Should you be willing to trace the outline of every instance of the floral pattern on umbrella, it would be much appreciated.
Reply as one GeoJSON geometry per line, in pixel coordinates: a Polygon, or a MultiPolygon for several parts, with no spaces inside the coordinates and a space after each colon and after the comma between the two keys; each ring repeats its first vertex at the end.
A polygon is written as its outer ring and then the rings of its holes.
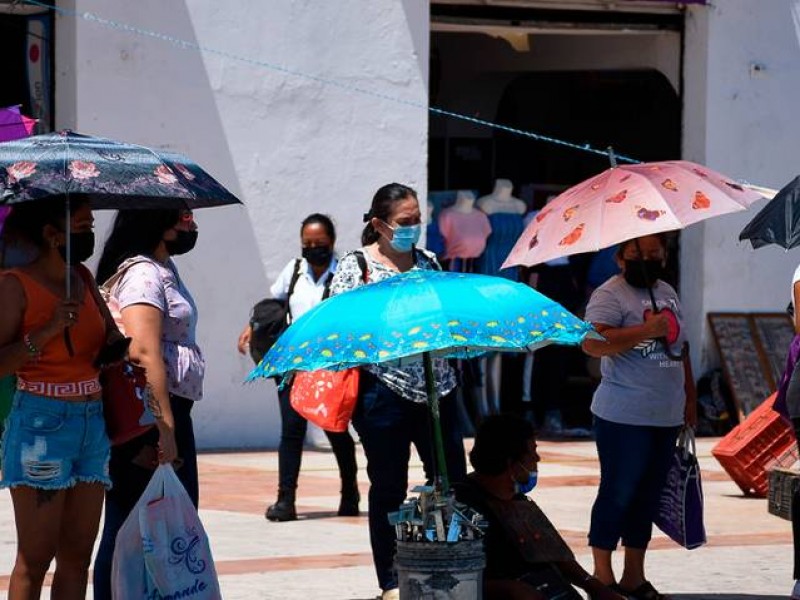
{"type": "Polygon", "coordinates": [[[191,209],[240,203],[238,199],[210,175],[187,157],[169,152],[163,152],[136,145],[64,131],[0,144],[0,201],[11,204],[67,194],[88,194],[94,208],[102,209],[187,207],[191,209]]]}

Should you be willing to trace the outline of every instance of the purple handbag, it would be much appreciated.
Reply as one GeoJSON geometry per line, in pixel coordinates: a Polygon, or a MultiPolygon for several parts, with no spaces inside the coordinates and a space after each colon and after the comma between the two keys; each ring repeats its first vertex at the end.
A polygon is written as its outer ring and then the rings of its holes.
{"type": "Polygon", "coordinates": [[[696,456],[695,437],[691,428],[685,427],[680,432],[668,475],[660,497],[654,522],[666,535],[685,548],[692,549],[704,545],[706,541],[703,513],[704,505],[700,469],[696,456]]]}

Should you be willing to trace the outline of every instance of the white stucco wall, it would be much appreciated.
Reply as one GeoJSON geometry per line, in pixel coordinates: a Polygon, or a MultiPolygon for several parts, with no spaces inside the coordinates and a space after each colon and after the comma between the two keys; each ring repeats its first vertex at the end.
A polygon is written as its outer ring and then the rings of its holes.
{"type": "MultiPolygon", "coordinates": [[[[707,165],[731,176],[771,187],[782,187],[800,172],[797,141],[800,137],[800,121],[796,118],[797,100],[800,95],[800,3],[796,0],[721,0],[710,6],[691,8],[686,21],[684,157],[707,165]],[[753,72],[754,64],[763,65],[763,71],[753,72]]],[[[683,233],[681,262],[682,286],[695,348],[695,368],[704,368],[718,362],[705,320],[706,313],[716,311],[783,311],[789,299],[790,279],[800,255],[773,247],[753,251],[749,245],[737,241],[740,230],[765,203],[761,202],[750,211],[716,219],[690,228],[683,233]]]]}
{"type": "MultiPolygon", "coordinates": [[[[265,382],[243,387],[241,383],[252,364],[235,352],[235,343],[253,302],[263,296],[283,266],[299,252],[299,229],[302,218],[315,210],[331,214],[339,226],[339,251],[356,246],[364,214],[376,187],[394,180],[413,185],[425,198],[427,111],[354,93],[318,82],[209,53],[204,53],[72,17],[57,18],[57,127],[179,151],[190,155],[244,200],[246,207],[199,210],[200,239],[197,249],[177,262],[200,307],[199,341],[207,356],[206,398],[195,409],[196,434],[201,447],[276,446],[279,422],[274,384],[265,382]]],[[[428,4],[426,0],[339,0],[332,2],[305,0],[162,1],[158,0],[66,0],[58,6],[174,36],[210,48],[320,76],[414,102],[427,104],[428,38],[428,4]]]]}

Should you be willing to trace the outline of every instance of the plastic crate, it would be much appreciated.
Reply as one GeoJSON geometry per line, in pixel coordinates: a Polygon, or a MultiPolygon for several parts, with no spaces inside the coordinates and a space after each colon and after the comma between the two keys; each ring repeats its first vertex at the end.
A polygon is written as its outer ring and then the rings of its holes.
{"type": "Polygon", "coordinates": [[[768,512],[783,519],[791,521],[792,517],[791,512],[793,499],[795,494],[800,487],[800,472],[786,469],[779,468],[769,471],[768,512]]]}
{"type": "Polygon", "coordinates": [[[774,468],[789,468],[798,460],[797,445],[791,426],[772,408],[777,395],[773,394],[746,417],[746,419],[730,432],[712,449],[712,453],[737,485],[741,488],[746,495],[765,497],[768,491],[768,471],[774,468]]]}

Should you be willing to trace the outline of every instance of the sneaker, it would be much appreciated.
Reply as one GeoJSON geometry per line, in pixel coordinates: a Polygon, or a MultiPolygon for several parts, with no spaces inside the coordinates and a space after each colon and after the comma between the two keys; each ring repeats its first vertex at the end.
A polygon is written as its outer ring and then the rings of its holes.
{"type": "Polygon", "coordinates": [[[381,600],[400,600],[400,594],[398,588],[392,588],[394,589],[384,590],[381,596],[381,600]]]}

